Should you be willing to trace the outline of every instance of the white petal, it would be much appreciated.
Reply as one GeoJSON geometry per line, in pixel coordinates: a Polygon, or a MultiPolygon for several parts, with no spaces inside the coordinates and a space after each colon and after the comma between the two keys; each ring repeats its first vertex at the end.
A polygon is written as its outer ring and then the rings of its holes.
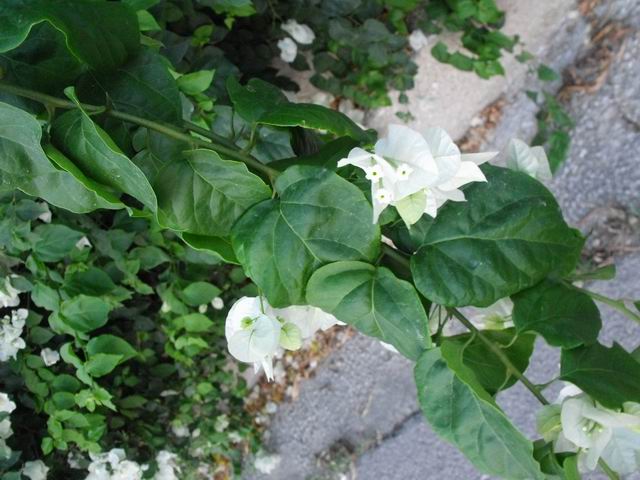
{"type": "Polygon", "coordinates": [[[273,363],[272,358],[271,356],[266,356],[268,357],[263,358],[260,363],[265,372],[266,377],[269,381],[273,381],[274,379],[273,363]]]}
{"type": "Polygon", "coordinates": [[[253,334],[251,341],[251,347],[253,351],[264,356],[270,356],[274,354],[278,348],[279,339],[280,337],[281,325],[276,319],[270,316],[262,314],[263,315],[258,316],[251,330],[253,334]]]}
{"type": "MultiPolygon", "coordinates": [[[[234,334],[242,329],[242,320],[246,318],[255,318],[262,313],[260,299],[259,297],[242,297],[236,301],[228,312],[225,325],[225,335],[227,339],[231,338],[234,334]]],[[[265,309],[267,308],[268,304],[264,298],[262,300],[265,309]]]]}
{"type": "Polygon", "coordinates": [[[228,349],[231,355],[241,362],[252,363],[261,361],[264,356],[255,351],[251,348],[252,330],[242,330],[237,332],[228,339],[228,349]]]}
{"type": "Polygon", "coordinates": [[[480,165],[488,161],[489,161],[497,156],[499,152],[479,152],[481,153],[465,154],[461,154],[461,161],[470,161],[476,164],[476,165],[480,165]]]}
{"type": "Polygon", "coordinates": [[[353,165],[358,167],[364,170],[374,165],[375,163],[373,159],[374,154],[371,153],[359,147],[355,147],[349,152],[348,157],[343,159],[339,160],[337,164],[338,168],[343,167],[347,165],[353,165]]]}
{"type": "Polygon", "coordinates": [[[282,30],[283,30],[293,37],[294,40],[301,44],[310,44],[315,40],[315,35],[312,29],[308,26],[304,24],[299,24],[295,19],[290,19],[281,25],[282,30]]]}
{"type": "Polygon", "coordinates": [[[405,163],[410,165],[415,169],[421,172],[415,171],[423,181],[435,181],[438,174],[438,169],[428,144],[424,137],[418,132],[406,126],[392,124],[388,128],[388,135],[378,141],[375,145],[375,153],[397,163],[405,163]]]}
{"type": "Polygon", "coordinates": [[[640,450],[640,432],[624,428],[617,428],[613,430],[611,439],[602,453],[602,457],[612,469],[619,473],[624,475],[634,473],[639,467],[637,454],[640,450]]]}
{"type": "Polygon", "coordinates": [[[460,163],[460,167],[453,178],[448,181],[438,185],[438,188],[442,190],[453,190],[471,182],[482,181],[486,181],[486,178],[478,166],[472,162],[466,161],[460,163]]]}
{"type": "Polygon", "coordinates": [[[295,42],[289,37],[285,37],[277,42],[277,45],[280,50],[280,58],[284,61],[288,63],[292,63],[295,59],[297,55],[297,46],[295,42]]]}
{"type": "Polygon", "coordinates": [[[591,406],[591,402],[587,398],[581,397],[576,398],[570,398],[564,401],[562,405],[561,418],[562,427],[565,437],[578,446],[583,448],[587,448],[591,446],[592,441],[589,435],[584,432],[582,428],[585,422],[584,411],[591,406]]]}

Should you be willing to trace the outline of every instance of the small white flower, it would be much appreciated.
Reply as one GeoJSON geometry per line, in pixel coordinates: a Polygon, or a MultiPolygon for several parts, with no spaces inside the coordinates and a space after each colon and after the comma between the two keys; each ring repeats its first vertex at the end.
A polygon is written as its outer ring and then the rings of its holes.
{"type": "Polygon", "coordinates": [[[111,451],[98,454],[90,453],[91,463],[88,467],[89,474],[84,480],[141,480],[144,472],[149,467],[146,465],[140,465],[135,462],[126,459],[125,453],[123,449],[112,449],[111,451]]]}
{"type": "Polygon", "coordinates": [[[56,351],[49,348],[44,348],[41,352],[41,357],[43,361],[46,366],[51,366],[57,363],[60,359],[60,354],[56,351]]]}
{"type": "Polygon", "coordinates": [[[180,423],[173,423],[171,426],[171,430],[174,435],[179,438],[185,438],[190,436],[190,431],[188,427],[180,423]]]}
{"type": "Polygon", "coordinates": [[[12,401],[10,400],[9,396],[5,393],[0,392],[0,412],[5,412],[9,413],[13,412],[16,408],[16,404],[12,401]]]}
{"type": "Polygon", "coordinates": [[[267,455],[265,452],[261,451],[257,454],[254,465],[257,471],[266,475],[269,475],[277,468],[281,461],[281,457],[278,455],[267,455]]]}
{"type": "Polygon", "coordinates": [[[5,440],[10,437],[13,433],[13,431],[11,427],[11,422],[9,418],[5,418],[4,420],[0,421],[0,440],[5,440]]]}
{"type": "Polygon", "coordinates": [[[293,37],[294,40],[300,44],[304,45],[313,43],[315,36],[314,32],[310,27],[305,24],[299,24],[295,19],[290,19],[281,25],[282,30],[283,30],[293,37]]]}
{"type": "Polygon", "coordinates": [[[24,325],[29,311],[25,309],[18,309],[11,312],[11,318],[5,316],[0,322],[0,361],[7,361],[11,358],[15,359],[18,351],[26,347],[26,343],[21,337],[24,325]]]}
{"type": "Polygon", "coordinates": [[[543,147],[539,146],[530,147],[524,142],[518,139],[512,139],[508,148],[507,167],[513,170],[523,172],[542,182],[549,182],[552,178],[552,173],[550,167],[549,162],[543,147]]]}
{"type": "Polygon", "coordinates": [[[373,201],[373,222],[377,223],[379,216],[388,205],[394,205],[407,225],[415,223],[425,213],[435,218],[438,208],[448,201],[465,201],[465,196],[459,188],[467,183],[486,180],[478,165],[493,157],[496,153],[478,154],[462,154],[444,130],[437,128],[427,129],[424,136],[408,127],[400,125],[390,125],[387,136],[377,141],[372,154],[361,148],[353,148],[347,158],[340,159],[337,166],[353,165],[364,170],[371,181],[371,190],[373,201]],[[382,174],[374,176],[380,180],[373,181],[371,173],[375,167],[382,174]]]}
{"type": "Polygon", "coordinates": [[[49,469],[41,460],[36,460],[34,461],[27,461],[24,465],[21,473],[25,476],[31,480],[46,480],[49,469]]]}
{"type": "Polygon", "coordinates": [[[0,285],[0,308],[14,307],[18,306],[20,302],[19,295],[20,292],[12,286],[10,281],[10,277],[5,277],[2,285],[0,285]]]}
{"type": "Polygon", "coordinates": [[[512,319],[513,303],[508,297],[499,300],[490,306],[483,308],[470,307],[464,310],[468,312],[470,319],[475,326],[480,329],[491,330],[501,330],[515,326],[512,319]]]}
{"type": "Polygon", "coordinates": [[[417,29],[412,31],[408,38],[409,44],[412,49],[416,52],[420,51],[423,47],[427,46],[429,42],[427,38],[421,29],[417,29]]]}
{"type": "Polygon", "coordinates": [[[222,310],[224,307],[224,302],[222,298],[220,297],[215,297],[211,302],[211,306],[216,310],[222,310]]]}
{"type": "Polygon", "coordinates": [[[366,175],[366,179],[372,182],[379,182],[384,177],[384,173],[382,169],[379,165],[373,165],[373,166],[365,168],[366,175]]]}
{"type": "Polygon", "coordinates": [[[169,304],[165,302],[163,302],[161,306],[160,311],[163,313],[169,313],[171,310],[171,308],[169,304]]]}
{"type": "Polygon", "coordinates": [[[220,433],[225,431],[228,427],[230,423],[227,415],[223,414],[224,415],[219,415],[216,419],[214,425],[214,429],[218,432],[220,433]]]}
{"type": "Polygon", "coordinates": [[[292,63],[295,59],[297,55],[297,46],[295,42],[289,37],[285,37],[277,42],[277,45],[280,50],[280,58],[284,61],[288,63],[292,63]]]}
{"type": "Polygon", "coordinates": [[[177,464],[178,455],[162,449],[156,456],[156,461],[158,466],[158,470],[152,480],[179,480],[178,475],[181,471],[177,464]]]}
{"type": "Polygon", "coordinates": [[[199,313],[203,314],[206,313],[207,309],[208,309],[208,305],[207,304],[203,304],[198,307],[198,309],[199,313]]]}
{"type": "Polygon", "coordinates": [[[52,214],[49,208],[49,205],[45,202],[39,202],[38,204],[42,206],[45,210],[44,212],[40,214],[37,218],[38,219],[44,223],[50,223],[52,219],[52,214]]]}
{"type": "Polygon", "coordinates": [[[78,240],[75,245],[76,248],[81,250],[86,247],[91,249],[92,245],[89,239],[85,236],[84,236],[78,240]]]}

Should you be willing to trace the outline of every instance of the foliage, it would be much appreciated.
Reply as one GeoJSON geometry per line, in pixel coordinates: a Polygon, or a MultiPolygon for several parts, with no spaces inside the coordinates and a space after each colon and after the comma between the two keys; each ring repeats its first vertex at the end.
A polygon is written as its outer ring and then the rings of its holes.
{"type": "MultiPolygon", "coordinates": [[[[618,345],[608,348],[596,343],[601,323],[593,298],[603,300],[640,322],[636,307],[572,286],[583,243],[581,235],[566,224],[551,191],[526,173],[488,165],[478,168],[494,154],[467,156],[438,128],[422,135],[400,126],[379,140],[343,114],[323,106],[290,102],[274,85],[256,78],[267,68],[256,61],[253,71],[236,59],[245,25],[272,19],[255,32],[268,42],[264,57],[271,59],[273,35],[263,33],[278,16],[244,0],[98,2],[102,25],[119,25],[118,39],[83,33],[98,17],[80,0],[57,2],[7,1],[0,8],[2,80],[0,84],[0,188],[3,196],[0,236],[5,281],[0,298],[10,314],[2,320],[3,342],[16,352],[2,367],[3,385],[18,403],[15,439],[30,437],[23,444],[24,459],[43,457],[57,475],[66,471],[59,452],[126,447],[133,458],[152,463],[157,450],[180,451],[182,457],[232,457],[242,443],[254,446],[254,433],[240,408],[247,387],[227,369],[221,315],[198,309],[219,294],[227,301],[241,295],[263,297],[274,309],[310,304],[387,343],[414,361],[421,408],[436,432],[457,446],[483,473],[508,478],[572,477],[586,451],[558,454],[549,437],[534,445],[511,423],[494,398],[519,380],[542,403],[548,403],[541,390],[525,377],[535,333],[562,350],[562,378],[582,388],[591,408],[624,419],[640,400],[637,359],[618,345]],[[513,327],[497,333],[472,323],[459,308],[492,306],[513,300],[513,327]],[[30,198],[39,197],[56,206],[52,223],[39,223],[44,207],[30,198]],[[455,319],[469,330],[461,336],[449,336],[445,327],[455,319]],[[34,354],[43,346],[59,351],[62,361],[53,363],[53,353],[34,354]],[[234,287],[224,274],[231,267],[240,278],[234,287]],[[395,248],[383,243],[383,236],[393,239],[395,248]],[[562,308],[549,315],[560,297],[562,308]],[[176,438],[165,436],[169,423],[176,438]],[[229,408],[226,419],[217,408],[229,408]],[[28,432],[46,432],[42,439],[28,432]]],[[[463,30],[467,45],[480,62],[496,62],[496,46],[482,47],[501,18],[490,0],[433,3],[447,9],[444,24],[463,30]]],[[[380,3],[322,1],[322,8],[338,30],[352,19],[365,19],[357,30],[387,37],[388,26],[364,11],[382,12],[380,3]]],[[[386,21],[401,31],[404,2],[385,2],[386,21]]],[[[368,56],[390,57],[384,49],[353,60],[358,74],[370,75],[368,56]]],[[[282,326],[284,345],[296,346],[295,328],[282,326]]],[[[239,329],[255,327],[255,317],[239,318],[239,329]]],[[[0,466],[5,471],[20,465],[15,454],[0,466]]],[[[281,331],[278,318],[263,323],[281,331]]],[[[362,92],[381,91],[364,81],[362,92]]]]}

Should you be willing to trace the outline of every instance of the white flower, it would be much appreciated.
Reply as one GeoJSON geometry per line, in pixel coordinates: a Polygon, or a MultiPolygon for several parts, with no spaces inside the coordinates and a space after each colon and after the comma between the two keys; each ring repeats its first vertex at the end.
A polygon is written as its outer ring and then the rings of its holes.
{"type": "Polygon", "coordinates": [[[171,307],[170,306],[167,302],[163,302],[161,306],[160,311],[163,313],[168,313],[171,311],[171,307]]]}
{"type": "Polygon", "coordinates": [[[0,308],[14,307],[18,306],[20,302],[19,295],[20,292],[12,286],[10,281],[10,277],[5,277],[3,283],[0,287],[0,308]]]}
{"type": "Polygon", "coordinates": [[[312,43],[315,39],[315,35],[313,31],[310,27],[305,24],[299,24],[295,19],[290,19],[281,25],[282,30],[288,33],[297,42],[304,45],[312,43]]]}
{"type": "Polygon", "coordinates": [[[272,473],[277,467],[280,464],[281,458],[279,455],[268,455],[261,451],[257,455],[254,463],[254,467],[261,473],[268,475],[272,473]]]}
{"type": "Polygon", "coordinates": [[[408,38],[409,44],[412,49],[417,52],[423,48],[423,47],[427,46],[429,42],[422,30],[418,29],[412,31],[408,38]]]}
{"type": "Polygon", "coordinates": [[[544,407],[538,414],[538,428],[545,440],[554,442],[554,452],[578,452],[578,464],[581,471],[594,470],[600,458],[604,459],[612,468],[620,473],[631,473],[640,467],[638,460],[640,456],[640,416],[636,414],[640,409],[639,404],[626,404],[623,412],[609,410],[598,404],[578,388],[570,384],[561,391],[555,404],[544,407]]]}
{"type": "Polygon", "coordinates": [[[180,469],[177,465],[177,455],[168,451],[162,450],[157,454],[156,459],[158,466],[158,470],[154,476],[154,480],[179,480],[178,474],[180,473],[180,469]]]}
{"type": "Polygon", "coordinates": [[[280,58],[284,61],[288,63],[292,63],[295,59],[297,55],[297,46],[295,42],[289,37],[285,37],[277,42],[277,45],[280,50],[280,58]]]}
{"type": "Polygon", "coordinates": [[[60,359],[60,354],[56,351],[49,348],[44,348],[41,352],[41,357],[43,361],[46,366],[51,366],[57,363],[60,359]]]}
{"type": "Polygon", "coordinates": [[[203,314],[206,313],[207,309],[208,309],[208,305],[207,304],[203,304],[198,307],[198,309],[199,313],[203,314]]]}
{"type": "Polygon", "coordinates": [[[36,218],[40,220],[44,223],[50,223],[52,219],[52,214],[49,208],[49,205],[45,202],[38,202],[40,203],[37,203],[43,207],[45,211],[36,218]]]}
{"type": "Polygon", "coordinates": [[[49,469],[41,460],[36,460],[34,461],[27,461],[24,465],[21,473],[25,476],[31,480],[46,480],[49,469]]]}
{"type": "Polygon", "coordinates": [[[186,426],[181,423],[173,423],[171,426],[172,433],[177,437],[180,438],[185,438],[190,436],[190,432],[188,426],[186,426]]]}
{"type": "Polygon", "coordinates": [[[515,326],[512,319],[513,303],[508,297],[499,300],[490,306],[483,308],[470,307],[468,310],[470,319],[475,326],[480,329],[493,330],[501,330],[515,326]]]}
{"type": "Polygon", "coordinates": [[[372,154],[361,148],[354,148],[347,157],[338,161],[338,167],[353,165],[363,169],[371,183],[373,210],[373,220],[375,224],[386,205],[394,205],[407,225],[415,223],[424,212],[434,218],[439,207],[448,200],[455,201],[465,201],[464,194],[459,188],[467,183],[486,180],[478,165],[493,157],[496,153],[470,154],[462,154],[445,131],[439,128],[431,128],[426,131],[424,136],[408,127],[399,125],[389,125],[388,136],[377,141],[372,154]]]}
{"type": "Polygon", "coordinates": [[[280,321],[265,313],[270,307],[264,298],[256,297],[241,297],[231,308],[227,316],[225,327],[225,334],[228,344],[229,352],[240,361],[254,364],[256,372],[262,367],[268,379],[273,380],[272,358],[278,349],[281,328],[280,321]]]}
{"type": "Polygon", "coordinates": [[[318,330],[326,330],[336,325],[346,325],[339,321],[332,315],[325,312],[319,308],[311,306],[291,306],[280,309],[271,309],[275,316],[286,323],[291,323],[295,325],[299,328],[302,340],[310,339],[318,330]]]}
{"type": "Polygon", "coordinates": [[[523,172],[542,182],[549,182],[552,178],[552,173],[550,167],[549,162],[543,147],[539,146],[530,147],[524,142],[518,139],[512,139],[508,148],[507,167],[513,170],[523,172]]]}
{"type": "Polygon", "coordinates": [[[227,415],[225,414],[224,414],[217,417],[214,424],[214,428],[217,432],[221,433],[227,429],[230,423],[227,415]]]}
{"type": "Polygon", "coordinates": [[[89,474],[84,480],[141,480],[145,470],[147,469],[147,465],[140,465],[135,462],[126,459],[125,453],[123,449],[112,449],[111,451],[98,454],[90,453],[91,463],[88,467],[89,474]]]}
{"type": "Polygon", "coordinates": [[[5,393],[0,392],[0,412],[5,412],[9,413],[13,412],[16,408],[16,404],[12,401],[10,400],[8,395],[5,393]]]}
{"type": "Polygon", "coordinates": [[[211,306],[216,310],[222,310],[224,307],[224,302],[222,298],[220,297],[215,297],[211,302],[211,306]]]}
{"type": "Polygon", "coordinates": [[[13,431],[11,427],[11,422],[9,418],[5,418],[4,420],[0,421],[0,440],[4,440],[10,437],[13,433],[13,431]]]}
{"type": "Polygon", "coordinates": [[[26,347],[26,343],[21,337],[25,321],[28,315],[28,310],[24,309],[19,309],[11,311],[11,318],[5,316],[0,323],[0,361],[7,361],[10,357],[15,359],[19,350],[26,347]]]}
{"type": "Polygon", "coordinates": [[[81,250],[86,247],[91,248],[92,246],[91,242],[89,240],[86,236],[84,236],[78,240],[75,245],[75,247],[81,250]]]}

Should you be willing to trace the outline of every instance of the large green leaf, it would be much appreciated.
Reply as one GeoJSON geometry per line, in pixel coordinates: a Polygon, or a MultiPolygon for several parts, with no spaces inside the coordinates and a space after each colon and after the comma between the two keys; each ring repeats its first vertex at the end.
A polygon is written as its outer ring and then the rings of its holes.
{"type": "Polygon", "coordinates": [[[50,93],[54,93],[70,84],[86,69],[67,48],[64,35],[48,23],[43,23],[33,27],[26,41],[12,51],[0,54],[0,67],[4,73],[3,80],[16,85],[50,93]]]}
{"type": "Polygon", "coordinates": [[[108,315],[110,308],[109,304],[101,298],[83,295],[79,295],[63,302],[60,309],[60,315],[62,322],[76,331],[83,333],[89,332],[103,326],[107,323],[108,315]]]}
{"type": "Polygon", "coordinates": [[[61,260],[70,253],[74,249],[76,244],[84,234],[61,224],[44,224],[36,227],[33,232],[31,238],[33,253],[38,260],[45,262],[56,262],[61,260]]]}
{"type": "Polygon", "coordinates": [[[411,267],[417,288],[430,300],[446,306],[488,306],[500,299],[532,286],[551,274],[563,275],[572,272],[579,258],[583,240],[579,232],[568,227],[553,196],[542,184],[525,174],[486,164],[483,168],[489,182],[475,183],[465,190],[466,202],[450,202],[439,210],[437,218],[425,229],[421,245],[411,260],[411,267]]]}
{"type": "Polygon", "coordinates": [[[334,315],[338,319],[353,326],[363,333],[377,338],[396,347],[399,352],[413,360],[417,360],[423,350],[431,344],[428,329],[427,317],[417,292],[411,284],[396,277],[390,270],[361,262],[345,261],[330,264],[320,268],[312,275],[307,286],[306,298],[308,303],[334,315]]]}
{"type": "Polygon", "coordinates": [[[157,194],[160,212],[159,216],[162,222],[174,229],[197,235],[223,237],[229,235],[232,225],[249,207],[272,196],[269,187],[257,176],[249,172],[245,165],[239,162],[221,159],[217,153],[209,150],[194,150],[183,153],[181,157],[166,163],[152,183],[157,194]]]}
{"type": "Polygon", "coordinates": [[[374,261],[379,251],[379,228],[371,223],[371,206],[357,188],[331,171],[305,166],[296,166],[290,168],[279,177],[276,186],[280,198],[265,201],[252,207],[234,226],[232,234],[232,243],[237,256],[245,271],[263,291],[271,304],[278,307],[305,303],[305,287],[312,273],[323,264],[344,260],[374,261]]]}
{"type": "Polygon", "coordinates": [[[233,250],[230,239],[226,237],[216,237],[195,235],[185,232],[184,231],[181,235],[182,240],[193,249],[213,253],[226,263],[238,264],[238,261],[233,250]]]}
{"type": "Polygon", "coordinates": [[[560,378],[576,385],[604,406],[613,409],[621,408],[624,402],[640,402],[640,363],[617,343],[608,348],[596,342],[595,344],[562,351],[561,362],[561,374],[560,378]]]}
{"type": "Polygon", "coordinates": [[[514,303],[513,320],[518,332],[534,331],[542,335],[550,345],[567,348],[571,348],[596,342],[602,324],[599,311],[594,301],[587,295],[563,283],[549,280],[545,280],[533,287],[517,294],[512,297],[514,303]]]}
{"type": "Polygon", "coordinates": [[[24,111],[4,103],[0,102],[0,191],[18,189],[30,195],[38,196],[52,204],[77,213],[85,213],[100,208],[113,208],[111,203],[104,200],[81,184],[68,172],[56,169],[47,158],[40,144],[42,133],[41,127],[35,118],[24,111]]]}
{"type": "Polygon", "coordinates": [[[115,109],[124,112],[155,121],[161,121],[169,123],[178,123],[182,118],[180,94],[175,80],[170,73],[168,61],[159,54],[148,49],[144,49],[116,70],[103,75],[97,75],[89,74],[82,78],[78,91],[80,98],[87,102],[102,105],[108,101],[112,103],[115,109]]]}
{"type": "Polygon", "coordinates": [[[336,170],[338,161],[343,158],[347,157],[350,151],[355,147],[359,145],[357,141],[350,137],[340,137],[322,146],[316,153],[304,156],[287,158],[273,162],[269,165],[279,170],[283,170],[293,165],[312,165],[327,168],[332,170],[336,170]]]}
{"type": "Polygon", "coordinates": [[[46,21],[65,34],[68,49],[81,61],[99,70],[107,70],[115,68],[126,60],[128,56],[136,52],[139,46],[138,22],[135,12],[121,2],[74,0],[3,0],[0,4],[0,52],[9,51],[19,46],[27,37],[33,26],[46,21]]]}
{"type": "Polygon", "coordinates": [[[372,140],[371,135],[363,130],[347,116],[339,112],[320,105],[301,103],[283,103],[275,106],[260,116],[259,123],[275,126],[290,127],[298,126],[298,127],[328,131],[338,136],[349,136],[359,141],[368,142],[372,140]]]}
{"type": "Polygon", "coordinates": [[[281,104],[290,103],[282,92],[276,87],[264,81],[257,78],[253,78],[243,87],[234,76],[229,76],[226,83],[229,96],[233,104],[235,111],[245,120],[250,123],[255,123],[259,121],[261,117],[274,108],[281,104]]]}
{"type": "MultiPolygon", "coordinates": [[[[463,364],[473,372],[478,381],[489,394],[494,395],[498,392],[506,389],[516,383],[517,379],[508,371],[498,356],[478,337],[469,332],[464,334],[442,338],[441,349],[449,355],[462,355],[463,364]]],[[[527,368],[534,349],[535,335],[526,333],[516,336],[515,329],[483,331],[483,335],[500,348],[507,357],[520,372],[524,372],[527,368]]]]}
{"type": "Polygon", "coordinates": [[[135,198],[152,211],[157,211],[157,202],[155,194],[149,182],[142,171],[128,158],[123,154],[108,136],[81,108],[63,114],[54,121],[52,127],[52,138],[56,144],[78,167],[86,176],[102,184],[128,194],[135,198]]]}
{"type": "Polygon", "coordinates": [[[470,371],[466,370],[456,358],[445,358],[439,347],[424,352],[415,368],[415,376],[420,404],[424,415],[436,433],[456,446],[481,472],[503,478],[514,479],[544,479],[539,464],[533,459],[533,444],[518,431],[483,389],[470,371]]]}

